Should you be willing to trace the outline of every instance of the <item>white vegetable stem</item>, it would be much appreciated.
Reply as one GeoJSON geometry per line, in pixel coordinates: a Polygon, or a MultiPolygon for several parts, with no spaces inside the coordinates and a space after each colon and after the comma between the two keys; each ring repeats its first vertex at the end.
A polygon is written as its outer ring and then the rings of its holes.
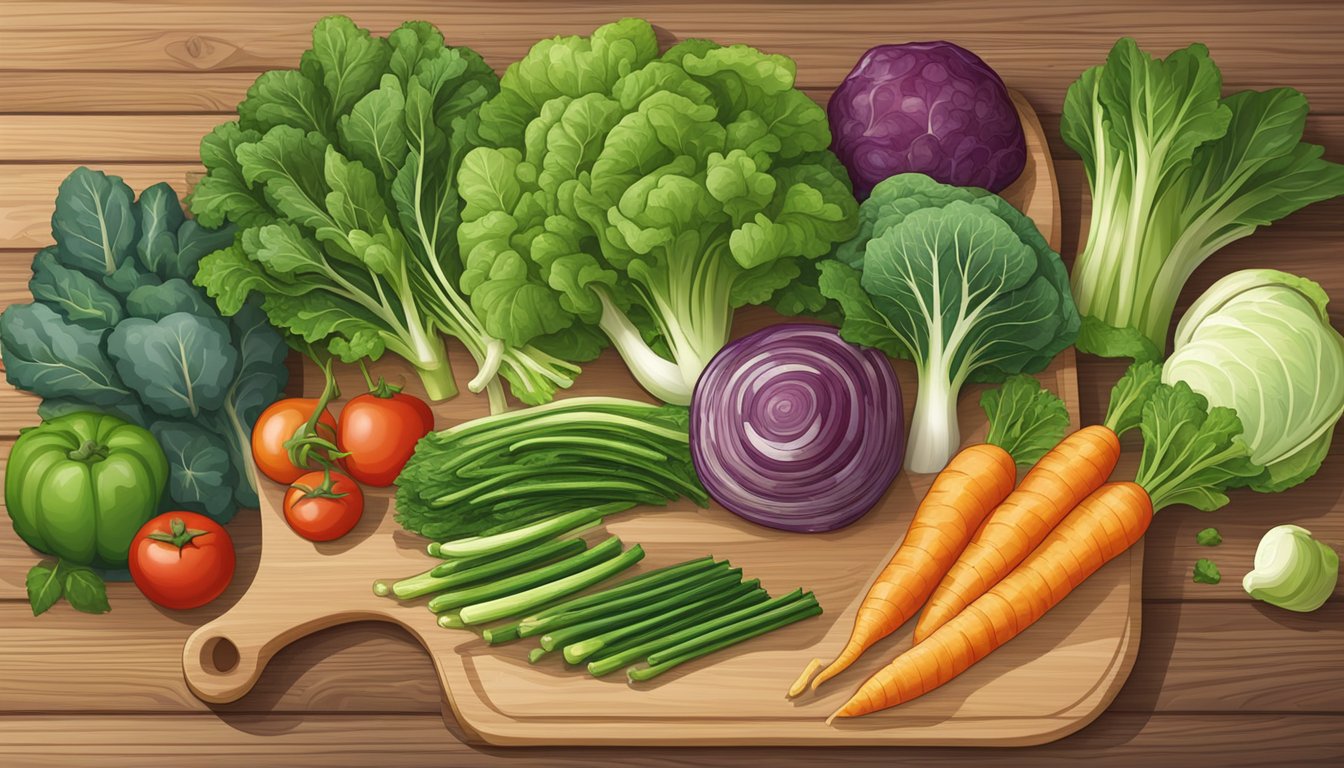
{"type": "Polygon", "coordinates": [[[943,469],[959,447],[960,441],[956,396],[959,387],[950,382],[944,371],[937,370],[938,366],[931,366],[920,374],[905,463],[906,470],[920,474],[935,473],[943,469]]]}
{"type": "Polygon", "coordinates": [[[636,379],[649,393],[669,404],[690,405],[695,378],[688,380],[681,366],[660,356],[645,343],[640,332],[622,311],[615,307],[605,294],[599,291],[603,309],[598,326],[610,339],[636,379]]]}

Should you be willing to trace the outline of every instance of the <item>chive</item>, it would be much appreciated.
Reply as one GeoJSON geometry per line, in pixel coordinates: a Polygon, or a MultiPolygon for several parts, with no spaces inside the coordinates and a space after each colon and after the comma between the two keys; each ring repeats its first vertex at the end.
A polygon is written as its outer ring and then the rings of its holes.
{"type": "Polygon", "coordinates": [[[469,625],[484,623],[523,612],[594,585],[632,566],[645,556],[641,545],[636,545],[615,558],[602,562],[587,569],[516,594],[464,607],[460,613],[462,620],[469,625]]]}
{"type": "MultiPolygon", "coordinates": [[[[553,650],[607,631],[618,628],[655,615],[661,615],[680,606],[713,596],[735,596],[752,590],[742,589],[741,570],[736,569],[722,577],[714,579],[678,594],[644,604],[626,611],[611,612],[591,620],[577,623],[548,632],[540,637],[540,645],[547,650],[553,650]]],[[[759,586],[759,581],[747,582],[752,588],[759,586]]]]}
{"type": "Polygon", "coordinates": [[[587,549],[586,543],[581,539],[554,539],[536,547],[522,550],[508,557],[503,557],[477,567],[438,576],[434,575],[440,568],[432,569],[428,575],[418,575],[392,584],[392,592],[398,599],[407,600],[455,587],[473,584],[490,578],[579,553],[587,549]]]}
{"type": "Polygon", "coordinates": [[[639,593],[656,585],[677,579],[686,574],[717,567],[727,561],[714,562],[712,555],[704,557],[644,573],[621,582],[606,590],[582,596],[550,606],[525,618],[534,619],[577,610],[604,603],[612,599],[639,593]]]}
{"type": "Polygon", "coordinates": [[[437,613],[507,596],[578,572],[616,556],[623,546],[618,537],[612,536],[600,544],[582,553],[560,561],[488,583],[438,594],[430,600],[428,606],[431,611],[437,613]]]}
{"type": "Polygon", "coordinates": [[[610,503],[577,510],[526,526],[490,536],[473,537],[440,543],[440,556],[461,558],[500,553],[527,543],[551,538],[586,525],[611,513],[622,511],[634,506],[622,503],[610,503]]]}
{"type": "Polygon", "coordinates": [[[741,569],[729,570],[727,561],[722,561],[721,566],[689,574],[680,579],[623,597],[618,597],[590,607],[543,616],[526,617],[519,622],[518,637],[529,637],[619,612],[624,609],[641,607],[649,603],[700,585],[721,577],[727,572],[738,575],[734,583],[740,582],[741,569]]]}
{"type": "Polygon", "coordinates": [[[437,623],[440,627],[448,629],[461,629],[466,627],[457,614],[453,612],[446,612],[439,615],[437,619],[437,623]]]}
{"type": "Polygon", "coordinates": [[[482,638],[487,644],[494,645],[498,645],[520,639],[519,630],[519,621],[515,621],[495,627],[487,628],[482,631],[482,638]]]}
{"type": "Polygon", "coordinates": [[[688,641],[649,656],[649,666],[642,668],[631,667],[627,672],[629,679],[634,682],[646,681],[687,662],[807,618],[821,614],[822,609],[811,592],[804,599],[766,612],[688,641]]]}
{"type": "Polygon", "coordinates": [[[428,555],[436,558],[440,556],[440,542],[431,542],[427,545],[426,550],[428,555]]]}
{"type": "MultiPolygon", "coordinates": [[[[510,556],[530,550],[535,546],[537,542],[527,542],[513,548],[495,553],[462,558],[449,558],[430,569],[428,573],[435,577],[441,577],[495,562],[502,556],[510,556]]],[[[570,539],[601,525],[604,520],[600,518],[560,534],[557,538],[564,539],[570,539]]]]}
{"type": "Polygon", "coordinates": [[[691,615],[663,626],[653,628],[636,636],[604,647],[597,653],[589,657],[588,671],[595,676],[599,677],[643,659],[651,652],[670,645],[665,639],[673,636],[682,637],[682,632],[689,629],[696,630],[710,621],[732,613],[744,612],[748,608],[759,611],[759,606],[768,600],[768,594],[760,590],[723,603],[700,614],[691,615]]]}
{"type": "MultiPolygon", "coordinates": [[[[722,596],[712,596],[674,609],[638,622],[602,633],[564,647],[563,652],[567,661],[572,664],[581,663],[608,644],[640,633],[669,621],[704,612],[706,608],[722,602],[722,596]]],[[[751,590],[764,593],[758,586],[759,582],[747,582],[751,590]]]]}
{"type": "Polygon", "coordinates": [[[533,649],[529,652],[528,658],[529,664],[538,664],[545,656],[549,655],[550,652],[542,648],[538,647],[533,649]]]}
{"type": "Polygon", "coordinates": [[[656,677],[679,665],[742,642],[809,617],[820,615],[821,607],[815,594],[808,592],[801,598],[724,626],[672,647],[649,654],[649,667],[628,670],[629,678],[637,682],[656,677]]]}

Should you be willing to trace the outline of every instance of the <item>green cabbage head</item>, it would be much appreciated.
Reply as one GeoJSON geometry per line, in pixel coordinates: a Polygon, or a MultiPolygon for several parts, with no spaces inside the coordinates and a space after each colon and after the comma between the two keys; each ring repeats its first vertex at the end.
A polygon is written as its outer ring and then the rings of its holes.
{"type": "Polygon", "coordinates": [[[799,280],[812,261],[855,233],[858,212],[846,172],[828,149],[831,138],[823,109],[794,86],[795,62],[741,45],[723,46],[704,40],[687,40],[660,54],[653,26],[639,18],[604,25],[588,37],[559,37],[539,42],[502,76],[500,93],[483,105],[478,116],[479,146],[465,156],[458,181],[464,205],[458,239],[467,263],[460,282],[488,333],[512,345],[575,329],[600,327],[645,389],[668,403],[687,404],[701,370],[728,339],[734,307],[773,302],[793,311],[819,308],[822,300],[814,285],[799,280]]]}
{"type": "Polygon", "coordinates": [[[1163,365],[1163,382],[1184,381],[1213,405],[1234,408],[1241,420],[1252,461],[1265,470],[1250,486],[1261,492],[1282,491],[1315,475],[1328,451],[1334,427],[1344,412],[1344,337],[1330,325],[1325,291],[1311,280],[1275,270],[1259,269],[1234,272],[1215,283],[1193,304],[1177,327],[1173,353],[1163,365]]]}

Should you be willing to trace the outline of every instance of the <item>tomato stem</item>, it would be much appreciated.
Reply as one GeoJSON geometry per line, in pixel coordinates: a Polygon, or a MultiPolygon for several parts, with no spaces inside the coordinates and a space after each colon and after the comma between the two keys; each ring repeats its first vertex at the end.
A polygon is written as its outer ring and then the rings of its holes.
{"type": "Polygon", "coordinates": [[[303,498],[328,498],[337,499],[347,497],[349,493],[338,493],[334,491],[334,485],[331,473],[330,466],[326,466],[323,470],[324,475],[322,483],[315,487],[309,487],[296,483],[292,487],[303,492],[303,498]]]}
{"type": "Polygon", "coordinates": [[[186,528],[185,522],[180,518],[175,517],[170,519],[170,532],[155,531],[149,534],[147,538],[171,544],[180,550],[197,537],[203,535],[208,532],[202,530],[186,528]]]}
{"type": "MultiPolygon", "coordinates": [[[[349,454],[340,451],[332,440],[322,437],[318,430],[320,419],[332,399],[340,396],[339,388],[332,370],[332,359],[328,358],[321,366],[324,377],[324,389],[309,418],[284,445],[288,453],[291,463],[300,469],[309,467],[313,462],[328,470],[336,460],[349,454]]],[[[321,425],[330,433],[332,428],[321,425]]]]}
{"type": "Polygon", "coordinates": [[[376,385],[374,382],[363,359],[359,360],[359,366],[365,380],[369,393],[377,397],[384,399],[388,399],[402,391],[402,386],[388,384],[384,377],[380,376],[376,385]]]}

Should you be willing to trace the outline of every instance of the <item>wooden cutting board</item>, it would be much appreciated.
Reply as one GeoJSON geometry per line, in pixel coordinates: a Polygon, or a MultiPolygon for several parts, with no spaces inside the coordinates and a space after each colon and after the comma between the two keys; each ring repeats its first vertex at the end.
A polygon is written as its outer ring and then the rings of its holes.
{"type": "MultiPolygon", "coordinates": [[[[1056,739],[1086,725],[1105,708],[1125,681],[1137,651],[1140,618],[1141,544],[1107,565],[1040,622],[945,687],[904,706],[827,727],[824,720],[870,674],[909,645],[913,622],[872,648],[856,666],[827,685],[821,694],[786,701],[784,691],[810,658],[832,655],[845,641],[861,596],[898,544],[932,477],[902,473],[879,505],[851,527],[825,534],[792,534],[754,526],[717,507],[701,510],[686,502],[617,516],[593,536],[617,534],[628,544],[641,543],[648,554],[636,573],[707,554],[729,559],[776,595],[800,586],[815,590],[825,614],[683,666],[646,684],[628,684],[620,674],[597,680],[556,660],[534,666],[525,661],[531,640],[489,648],[472,632],[441,629],[420,600],[406,605],[372,595],[373,581],[418,573],[436,562],[424,553],[425,540],[405,532],[393,520],[391,492],[367,489],[364,520],[341,541],[317,544],[303,540],[287,527],[279,510],[284,488],[264,480],[261,502],[263,556],[249,590],[229,612],[194,632],[183,647],[185,679],[198,697],[215,704],[233,701],[248,693],[277,651],[303,635],[353,621],[382,620],[400,625],[425,646],[432,658],[445,693],[445,718],[455,718],[469,737],[495,745],[597,744],[694,745],[1027,745],[1056,739]]],[[[1030,215],[1057,250],[1060,242],[1059,197],[1045,139],[1031,106],[1015,95],[1027,132],[1030,158],[1025,173],[1003,196],[1030,215]]],[[[648,399],[611,351],[589,365],[567,396],[601,394],[648,399]]],[[[473,362],[454,344],[450,354],[464,395],[435,406],[439,429],[487,414],[486,398],[465,394],[473,362]]],[[[1064,352],[1039,378],[1065,400],[1076,429],[1079,403],[1073,352],[1064,352]]],[[[963,392],[959,410],[967,444],[983,438],[985,422],[974,386],[963,392]]],[[[417,393],[418,382],[405,365],[386,358],[373,371],[417,393]]],[[[779,320],[766,310],[740,311],[734,332],[739,336],[779,320]]],[[[896,362],[909,422],[916,382],[912,365],[896,362]]],[[[347,371],[341,383],[347,395],[363,391],[358,375],[347,371]]],[[[301,388],[316,395],[321,383],[309,374],[301,388]]]]}

